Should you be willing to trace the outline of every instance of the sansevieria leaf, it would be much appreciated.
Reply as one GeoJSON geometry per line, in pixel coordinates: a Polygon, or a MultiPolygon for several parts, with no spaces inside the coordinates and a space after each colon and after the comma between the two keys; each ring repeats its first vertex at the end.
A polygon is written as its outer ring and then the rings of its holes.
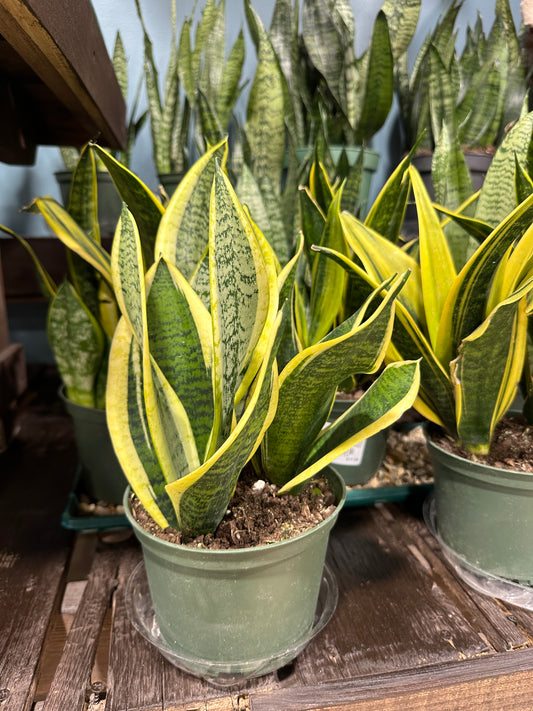
{"type": "Polygon", "coordinates": [[[383,301],[379,295],[380,287],[372,294],[363,308],[330,334],[327,339],[304,350],[288,364],[280,376],[280,387],[278,409],[275,417],[265,436],[262,448],[262,460],[264,469],[270,480],[279,485],[283,485],[303,468],[302,455],[313,442],[325,423],[339,383],[354,374],[375,372],[382,362],[391,333],[394,317],[394,299],[406,278],[402,277],[392,284],[383,301]],[[380,301],[379,305],[367,319],[362,321],[365,315],[375,304],[376,300],[380,301]]]}
{"type": "Polygon", "coordinates": [[[248,100],[245,133],[253,154],[253,171],[256,178],[262,175],[268,176],[274,189],[279,192],[279,181],[285,155],[285,112],[282,76],[277,58],[268,34],[250,0],[245,0],[246,15],[256,47],[257,55],[257,65],[248,100]]]}
{"type": "Polygon", "coordinates": [[[203,459],[210,438],[213,416],[213,405],[211,379],[211,363],[212,347],[211,320],[208,312],[183,276],[175,269],[160,260],[155,267],[146,303],[148,336],[151,355],[169,385],[176,394],[189,417],[199,457],[203,459]]]}
{"type": "Polygon", "coordinates": [[[124,165],[120,163],[109,153],[97,145],[92,143],[92,148],[105,165],[123,201],[127,204],[135,219],[140,235],[145,266],[147,270],[155,259],[154,249],[156,235],[164,210],[160,202],[144,183],[124,165]]]}
{"type": "Polygon", "coordinates": [[[419,227],[419,234],[420,272],[426,325],[431,343],[435,347],[440,320],[445,301],[456,277],[455,269],[446,238],[440,226],[437,214],[433,208],[427,191],[418,172],[411,167],[410,174],[417,207],[419,227]]]}
{"type": "Polygon", "coordinates": [[[500,260],[508,248],[529,226],[533,217],[533,194],[511,212],[480,246],[458,275],[448,295],[443,311],[439,327],[436,354],[441,362],[449,362],[456,354],[459,343],[475,329],[484,318],[485,295],[500,260]]]}
{"type": "Polygon", "coordinates": [[[103,247],[85,234],[85,233],[69,214],[57,201],[50,197],[42,197],[36,199],[29,209],[35,209],[39,211],[58,238],[70,249],[88,262],[101,273],[106,280],[111,283],[110,256],[103,247]]]}
{"type": "Polygon", "coordinates": [[[310,449],[306,458],[303,471],[283,486],[279,493],[283,493],[306,482],[350,448],[394,423],[413,403],[418,391],[420,379],[418,362],[411,361],[390,364],[358,401],[337,420],[329,426],[319,435],[310,449]]]}
{"type": "Polygon", "coordinates": [[[214,179],[210,205],[209,248],[211,311],[213,326],[213,375],[215,406],[215,417],[214,430],[217,434],[212,443],[213,448],[218,438],[225,439],[229,432],[235,398],[240,382],[240,376],[244,371],[262,332],[272,299],[277,297],[275,275],[273,284],[269,277],[263,256],[251,224],[238,200],[228,179],[217,165],[214,179]]]}
{"type": "Polygon", "coordinates": [[[265,359],[258,374],[254,389],[241,418],[231,434],[205,463],[190,475],[167,486],[166,490],[174,505],[180,528],[187,533],[208,533],[214,531],[226,511],[238,477],[241,470],[257,449],[276,409],[277,403],[277,371],[274,359],[277,345],[276,337],[282,318],[281,311],[271,332],[265,359]]]}
{"type": "Polygon", "coordinates": [[[522,371],[527,339],[526,293],[533,288],[533,279],[527,284],[501,303],[478,328],[461,343],[458,358],[454,361],[453,378],[456,391],[458,434],[461,445],[470,451],[480,454],[488,453],[494,428],[512,402],[522,371]]]}
{"type": "Polygon", "coordinates": [[[403,250],[347,213],[342,213],[340,218],[346,240],[355,254],[361,261],[369,275],[378,283],[398,273],[410,272],[410,276],[404,288],[399,295],[399,299],[418,324],[425,324],[425,317],[422,298],[421,277],[421,272],[419,264],[403,250]]]}
{"type": "MultiPolygon", "coordinates": [[[[118,303],[142,352],[142,371],[146,412],[152,441],[165,478],[169,482],[186,474],[199,464],[198,453],[189,419],[183,405],[150,352],[145,281],[139,233],[131,213],[124,206],[112,249],[113,281],[118,303]]],[[[159,287],[173,294],[175,286],[167,280],[165,286],[152,282],[155,293],[152,303],[160,299],[167,301],[170,296],[158,293],[159,287]]]]}
{"type": "MultiPolygon", "coordinates": [[[[310,345],[319,341],[330,331],[340,310],[343,296],[345,280],[345,274],[343,269],[338,267],[334,262],[318,254],[313,261],[311,286],[310,319],[308,342],[304,345],[310,345]]],[[[340,204],[342,197],[342,189],[339,189],[330,205],[319,244],[341,252],[347,252],[343,231],[340,222],[340,204]]]]}
{"type": "Polygon", "coordinates": [[[209,229],[209,204],[215,168],[215,159],[222,156],[224,165],[227,153],[227,142],[223,141],[206,152],[187,173],[176,189],[170,200],[160,225],[155,246],[156,257],[162,256],[168,262],[176,266],[187,279],[191,278],[207,249],[209,229]]]}
{"type": "Polygon", "coordinates": [[[54,357],[69,398],[80,405],[95,407],[95,386],[105,349],[105,336],[99,324],[69,282],[63,281],[50,303],[47,321],[47,334],[54,357]]]}
{"type": "Polygon", "coordinates": [[[106,408],[108,425],[115,452],[133,490],[146,510],[161,527],[165,528],[169,525],[177,525],[173,507],[165,492],[166,481],[154,449],[150,435],[144,397],[144,388],[141,350],[131,331],[126,319],[122,318],[117,325],[111,347],[106,395],[106,408]]]}
{"type": "Polygon", "coordinates": [[[515,172],[515,157],[521,165],[527,167],[527,163],[532,139],[533,127],[533,111],[513,126],[500,145],[497,152],[492,161],[484,181],[482,192],[476,206],[475,217],[490,224],[494,227],[504,220],[506,216],[512,212],[516,204],[514,188],[515,172]]]}

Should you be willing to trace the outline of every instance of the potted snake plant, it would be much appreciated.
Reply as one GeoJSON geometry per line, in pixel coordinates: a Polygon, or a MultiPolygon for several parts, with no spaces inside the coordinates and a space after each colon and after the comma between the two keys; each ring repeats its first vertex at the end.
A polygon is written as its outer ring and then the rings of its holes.
{"type": "MultiPolygon", "coordinates": [[[[409,74],[406,59],[396,64],[396,83],[406,147],[410,148],[420,138],[414,164],[424,178],[429,191],[440,204],[456,209],[475,191],[480,190],[494,153],[512,124],[518,120],[527,97],[528,86],[521,48],[508,0],[496,0],[494,20],[489,33],[485,33],[480,15],[473,27],[467,27],[465,44],[461,54],[456,50],[457,18],[461,4],[454,1],[439,20],[433,31],[426,37],[409,74]],[[453,163],[446,159],[452,151],[454,156],[453,163]],[[448,173],[442,170],[443,161],[449,168],[448,173]]],[[[412,215],[412,230],[416,233],[416,218],[412,215]]]]}
{"type": "MultiPolygon", "coordinates": [[[[117,306],[110,286],[96,270],[67,249],[68,274],[61,284],[57,284],[40,263],[28,242],[6,227],[0,227],[4,232],[17,239],[27,251],[34,263],[44,296],[49,300],[46,329],[49,343],[63,384],[60,394],[73,421],[79,458],[79,482],[76,487],[77,492],[88,495],[93,501],[120,505],[126,482],[111,443],[105,417],[105,393],[109,348],[118,316],[117,306]]],[[[97,218],[98,208],[97,170],[92,152],[84,148],[73,173],[69,212],[63,209],[62,224],[48,219],[52,229],[65,227],[96,246],[100,245],[100,226],[97,218]]],[[[32,209],[39,211],[42,204],[39,198],[32,209]]],[[[49,217],[43,207],[43,215],[49,217]]]]}
{"type": "MultiPolygon", "coordinates": [[[[334,470],[324,469],[336,456],[373,431],[389,425],[415,399],[418,383],[418,364],[411,361],[387,367],[359,403],[324,430],[339,381],[353,373],[378,370],[390,339],[396,298],[406,278],[402,274],[380,285],[364,304],[321,341],[309,348],[297,349],[282,369],[275,358],[285,339],[291,340],[289,302],[304,240],[291,260],[282,270],[270,246],[238,200],[224,170],[227,142],[212,147],[188,172],[169,201],[157,230],[151,263],[144,260],[132,193],[123,211],[111,254],[94,259],[80,242],[77,253],[99,266],[104,277],[110,276],[122,316],[115,331],[110,354],[106,403],[108,422],[115,450],[134,493],[125,497],[126,510],[142,546],[155,617],[162,636],[156,644],[175,664],[222,684],[269,671],[292,659],[310,638],[322,578],[327,538],[344,499],[344,484],[334,470]],[[272,485],[287,512],[308,482],[314,497],[328,481],[335,509],[308,530],[291,537],[295,514],[289,514],[281,541],[213,551],[207,541],[222,524],[237,484],[251,480],[257,492],[272,485]]],[[[138,191],[142,185],[130,174],[138,191]]]]}
{"type": "MultiPolygon", "coordinates": [[[[533,531],[533,471],[516,471],[507,464],[492,466],[491,446],[514,401],[527,353],[527,333],[533,285],[532,231],[533,195],[523,167],[519,164],[515,180],[519,202],[495,224],[439,209],[474,234],[480,243],[461,268],[457,270],[437,212],[416,169],[404,166],[402,181],[404,190],[413,190],[421,228],[416,252],[411,254],[367,224],[346,213],[340,216],[345,237],[358,260],[354,262],[339,252],[329,251],[330,256],[343,265],[362,295],[396,270],[412,272],[397,301],[397,315],[387,359],[390,363],[397,358],[421,358],[421,385],[415,407],[430,423],[428,443],[434,464],[437,531],[445,547],[466,570],[531,586],[533,572],[528,541],[533,531]]],[[[503,154],[496,168],[506,161],[515,167],[515,157],[510,149],[517,137],[522,144],[525,130],[530,140],[533,118],[530,113],[513,129],[502,146],[503,154]]],[[[528,431],[527,419],[520,423],[524,437],[528,431]]]]}

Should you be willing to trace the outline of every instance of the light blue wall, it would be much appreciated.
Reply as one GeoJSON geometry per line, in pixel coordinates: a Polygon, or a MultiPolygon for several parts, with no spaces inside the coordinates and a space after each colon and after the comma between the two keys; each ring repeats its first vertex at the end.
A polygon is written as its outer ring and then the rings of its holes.
{"type": "MultiPolygon", "coordinates": [[[[40,147],[35,165],[30,167],[10,166],[0,163],[0,222],[24,234],[35,236],[48,234],[47,228],[39,217],[19,212],[20,207],[30,202],[33,197],[46,194],[60,198],[53,173],[62,167],[58,149],[50,147],[40,147]]],[[[129,60],[130,82],[132,95],[142,71],[142,35],[133,0],[92,0],[108,49],[111,54],[117,28],[121,32],[129,60]]],[[[166,67],[170,38],[170,0],[140,0],[147,27],[153,41],[156,60],[161,67],[166,67]]],[[[396,129],[396,108],[394,108],[385,126],[375,137],[373,146],[383,157],[379,170],[374,179],[373,190],[374,196],[400,156],[400,146],[396,129]]],[[[381,5],[381,0],[352,0],[356,21],[356,50],[359,55],[367,44],[374,19],[381,5]]],[[[133,155],[132,168],[154,190],[158,185],[152,161],[149,128],[147,124],[139,136],[133,155]]],[[[414,56],[426,34],[430,31],[440,13],[449,6],[451,0],[423,0],[421,16],[412,50],[414,56]]],[[[478,10],[482,12],[486,29],[492,24],[494,0],[464,0],[458,25],[463,27],[474,23],[478,10]]],[[[228,32],[228,45],[234,40],[241,26],[245,26],[243,0],[226,0],[228,32]]],[[[274,0],[255,0],[255,7],[266,25],[270,23],[274,0]]],[[[255,63],[254,47],[248,39],[245,76],[252,79],[255,63]]],[[[181,19],[189,15],[194,4],[193,0],[178,0],[178,14],[181,19]]],[[[510,0],[517,25],[520,21],[520,0],[510,0]]],[[[243,101],[239,109],[243,111],[245,105],[243,101]]]]}

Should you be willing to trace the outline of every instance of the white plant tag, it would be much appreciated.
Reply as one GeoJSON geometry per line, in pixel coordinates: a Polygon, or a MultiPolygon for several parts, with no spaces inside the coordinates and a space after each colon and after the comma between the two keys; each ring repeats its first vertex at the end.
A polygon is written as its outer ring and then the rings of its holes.
{"type": "Polygon", "coordinates": [[[357,466],[361,464],[363,457],[366,445],[366,440],[363,441],[355,445],[335,459],[334,462],[340,465],[357,466]]]}

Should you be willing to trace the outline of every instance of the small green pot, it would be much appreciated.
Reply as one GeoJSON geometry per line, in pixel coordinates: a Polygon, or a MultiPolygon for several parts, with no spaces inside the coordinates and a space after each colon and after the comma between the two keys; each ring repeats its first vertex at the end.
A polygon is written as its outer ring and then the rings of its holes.
{"type": "MultiPolygon", "coordinates": [[[[386,452],[387,433],[385,429],[355,445],[335,460],[332,465],[342,476],[347,486],[354,486],[364,484],[370,480],[378,470],[382,463],[386,452]]],[[[339,417],[353,404],[353,400],[340,399],[336,398],[329,418],[333,421],[339,417]]]]}
{"type": "Polygon", "coordinates": [[[465,459],[446,451],[428,438],[428,446],[432,459],[435,477],[434,489],[438,535],[449,548],[469,565],[485,573],[526,585],[533,585],[533,556],[531,544],[533,537],[533,473],[521,472],[498,468],[465,459]]]}
{"type": "MultiPolygon", "coordinates": [[[[107,172],[97,171],[97,188],[98,218],[101,234],[107,236],[114,234],[120,214],[122,205],[121,198],[115,187],[111,177],[107,172]]],[[[66,208],[68,204],[72,177],[72,172],[65,171],[55,173],[56,179],[59,185],[63,204],[66,208]]]]}
{"type": "Polygon", "coordinates": [[[309,641],[321,584],[329,535],[345,499],[346,491],[341,477],[333,469],[325,469],[338,502],[335,512],[311,530],[282,542],[249,548],[225,550],[198,549],[174,544],[157,538],[138,525],[131,514],[128,490],[124,499],[126,514],[141,545],[155,617],[166,647],[172,651],[174,663],[192,673],[215,682],[239,679],[265,674],[289,662],[302,648],[301,639],[309,641]]]}
{"type": "Polygon", "coordinates": [[[108,429],[105,410],[87,407],[75,403],[68,399],[61,388],[60,395],[69,414],[72,418],[74,425],[76,444],[81,467],[80,490],[96,501],[103,501],[110,504],[121,504],[127,483],[125,476],[115,454],[108,429]]]}

